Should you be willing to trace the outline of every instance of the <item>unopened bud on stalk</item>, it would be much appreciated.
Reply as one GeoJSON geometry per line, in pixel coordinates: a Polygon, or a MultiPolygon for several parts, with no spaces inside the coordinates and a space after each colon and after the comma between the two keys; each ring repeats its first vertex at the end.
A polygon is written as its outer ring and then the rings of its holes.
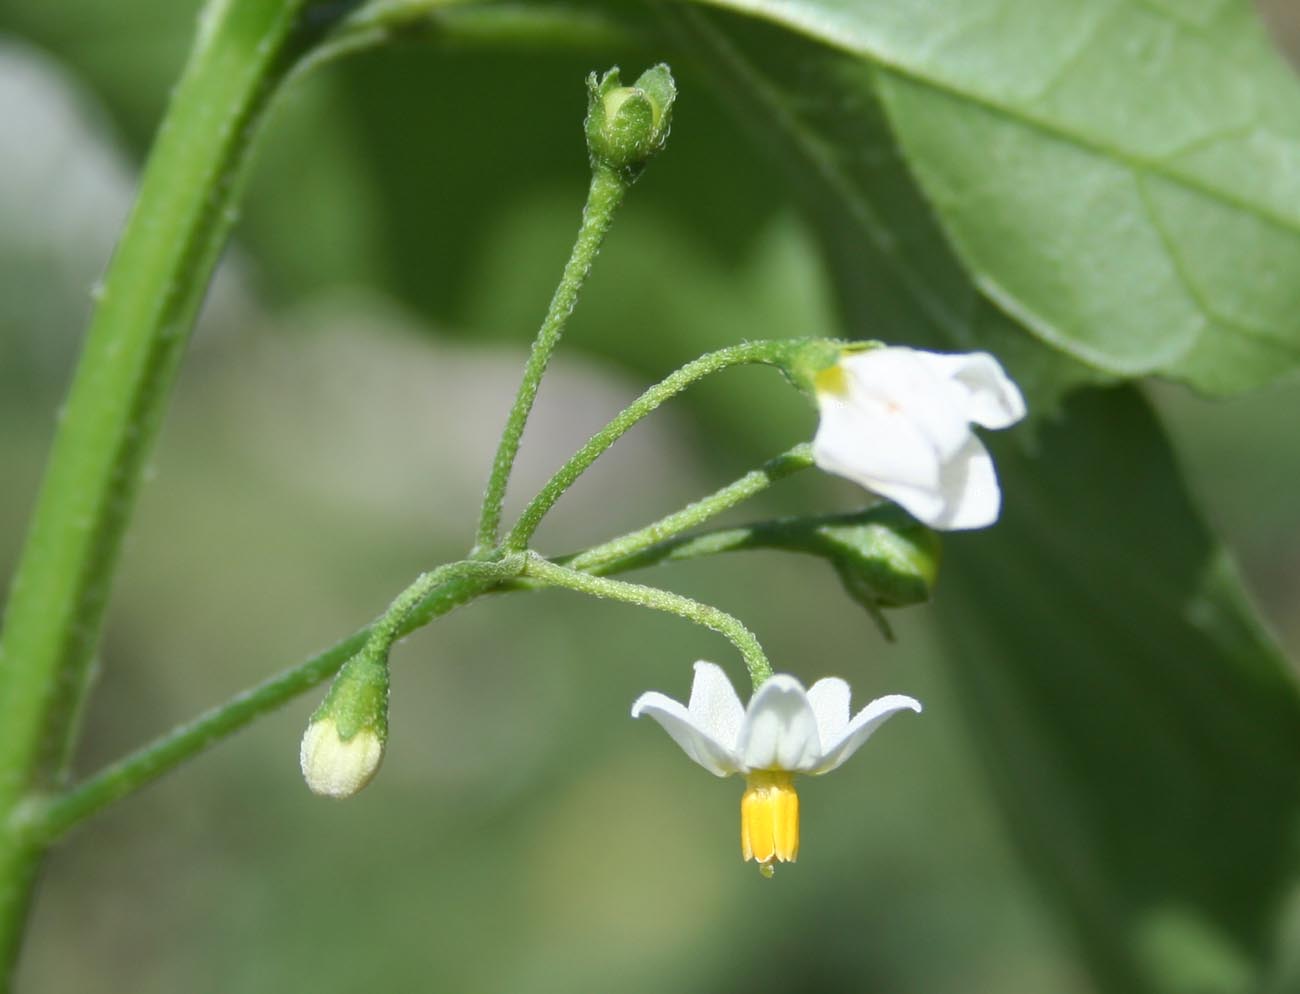
{"type": "Polygon", "coordinates": [[[312,717],[301,743],[300,758],[302,772],[308,786],[316,794],[340,799],[350,797],[366,786],[376,773],[383,757],[387,737],[388,671],[386,656],[379,659],[369,658],[364,651],[344,664],[321,705],[312,717]]]}
{"type": "Polygon", "coordinates": [[[938,535],[893,505],[881,505],[851,521],[823,523],[816,530],[818,540],[825,554],[835,562],[844,578],[852,577],[855,596],[863,592],[881,607],[900,607],[923,603],[929,600],[937,579],[941,555],[941,543],[938,535]]]}
{"type": "Polygon", "coordinates": [[[882,609],[915,605],[929,600],[937,578],[941,554],[941,543],[938,535],[894,505],[880,505],[853,523],[824,525],[816,530],[824,552],[833,564],[846,592],[869,613],[886,639],[893,641],[892,629],[882,609]]]}
{"type": "Polygon", "coordinates": [[[635,179],[643,167],[665,144],[670,128],[672,107],[676,96],[676,88],[668,66],[660,64],[643,73],[632,86],[622,86],[618,67],[613,68],[600,77],[593,73],[587,79],[589,97],[586,132],[593,165],[602,165],[620,172],[629,180],[635,179]]]}

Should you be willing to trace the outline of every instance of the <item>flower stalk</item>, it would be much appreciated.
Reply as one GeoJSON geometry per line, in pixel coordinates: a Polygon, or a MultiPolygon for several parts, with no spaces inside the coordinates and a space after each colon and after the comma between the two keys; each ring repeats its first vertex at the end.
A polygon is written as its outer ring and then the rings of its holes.
{"type": "Polygon", "coordinates": [[[543,322],[533,343],[516,396],[498,444],[481,508],[476,540],[478,552],[485,552],[496,544],[508,482],[526,425],[547,367],[618,208],[630,184],[618,171],[598,165],[593,172],[579,233],[543,322]]]}
{"type": "Polygon", "coordinates": [[[783,366],[792,349],[801,346],[805,339],[747,342],[708,353],[688,363],[646,390],[596,434],[558,470],[526,507],[502,543],[504,549],[518,551],[525,548],[544,517],[569,487],[606,451],[628,431],[664,403],[705,377],[735,366],[755,364],[783,366]]]}
{"type": "Polygon", "coordinates": [[[763,491],[773,483],[813,465],[810,445],[803,443],[774,458],[715,492],[642,528],[593,547],[563,563],[570,568],[596,574],[604,572],[603,567],[648,549],[699,525],[763,491]]]}
{"type": "Polygon", "coordinates": [[[755,690],[772,675],[772,668],[756,636],[735,617],[717,608],[659,588],[594,576],[555,564],[534,553],[528,553],[521,575],[540,581],[547,586],[564,588],[596,597],[610,599],[676,615],[717,632],[729,640],[742,656],[755,690]]]}

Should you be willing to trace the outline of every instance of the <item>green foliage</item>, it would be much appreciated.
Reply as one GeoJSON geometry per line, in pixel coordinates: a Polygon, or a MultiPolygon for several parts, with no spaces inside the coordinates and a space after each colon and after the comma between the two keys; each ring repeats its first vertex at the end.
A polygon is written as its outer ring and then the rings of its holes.
{"type": "MultiPolygon", "coordinates": [[[[1227,994],[1261,988],[1269,967],[1278,906],[1293,884],[1300,715],[1293,680],[1243,595],[1229,559],[1200,518],[1153,414],[1132,388],[1078,390],[1154,373],[1218,394],[1244,390],[1291,370],[1300,351],[1299,97],[1244,2],[1030,0],[713,0],[731,15],[670,5],[664,37],[631,20],[642,60],[671,56],[687,91],[672,149],[606,250],[569,340],[652,381],[696,353],[758,335],[822,334],[997,353],[1026,390],[1038,425],[996,445],[1007,513],[997,530],[951,540],[936,609],[949,646],[947,675],[1011,834],[1077,935],[1101,991],[1227,994]],[[823,320],[804,243],[770,224],[789,196],[805,209],[840,309],[840,328],[806,327],[823,320]],[[704,94],[725,100],[753,141],[746,147],[704,94]]],[[[251,196],[245,244],[274,296],[289,300],[351,272],[399,299],[451,336],[524,340],[569,234],[582,155],[573,124],[583,72],[629,54],[595,31],[590,56],[387,48],[306,84],[281,119],[251,196]]],[[[749,963],[745,984],[860,981],[862,935],[891,927],[917,947],[912,968],[945,940],[940,914],[899,923],[925,864],[966,843],[964,832],[938,826],[932,856],[916,860],[885,911],[833,920],[821,897],[850,881],[874,892],[881,876],[854,832],[840,831],[838,867],[805,867],[817,887],[783,907],[805,925],[777,964],[710,931],[719,977],[749,963]]],[[[138,153],[184,40],[143,60],[94,43],[97,5],[22,2],[5,15],[101,82],[138,153]]],[[[776,432],[800,438],[799,407],[738,387],[690,398],[713,471],[769,455],[776,432]]],[[[882,600],[875,571],[931,552],[926,534],[901,551],[844,520],[800,541],[869,579],[868,606],[882,600]]],[[[733,548],[780,547],[779,531],[737,528],[694,540],[733,548]]],[[[566,633],[552,656],[534,643],[514,649],[558,674],[573,653],[566,633]]],[[[142,34],[176,6],[136,0],[126,15],[142,34]]],[[[934,581],[924,562],[906,575],[904,599],[921,599],[934,581]]],[[[482,5],[500,18],[477,45],[508,38],[511,5],[482,5]]],[[[477,939],[457,900],[445,919],[469,949],[477,939]]],[[[348,655],[334,652],[291,686],[300,693],[348,655]]],[[[499,967],[442,966],[470,987],[499,967]]],[[[543,45],[563,36],[564,7],[545,5],[550,20],[543,45]]],[[[567,752],[535,794],[575,775],[567,752]]],[[[470,899],[485,919],[499,909],[492,886],[470,899]]],[[[584,11],[627,17],[623,4],[589,2],[584,11]]],[[[414,884],[406,905],[414,922],[428,899],[414,884]]],[[[446,831],[441,796],[420,813],[446,831]]],[[[954,913],[966,923],[984,916],[984,900],[954,913]]],[[[530,797],[518,810],[545,813],[544,799],[530,797]]],[[[236,727],[197,724],[195,738],[236,727]]]]}
{"type": "Polygon", "coordinates": [[[1034,454],[998,447],[998,465],[1011,498],[996,537],[953,551],[939,612],[950,647],[949,663],[1011,827],[1050,892],[1063,900],[1103,988],[1116,991],[1244,991],[1257,989],[1274,955],[1276,914],[1296,875],[1294,827],[1300,802],[1293,761],[1300,752],[1300,703],[1287,665],[1243,596],[1235,569],[1187,496],[1167,441],[1147,406],[1133,390],[1079,394],[1067,404],[1064,419],[1043,428],[1034,454]],[[1167,925],[1197,936],[1198,957],[1172,960],[1161,945],[1167,925]]]}
{"type": "Polygon", "coordinates": [[[978,290],[1047,344],[1103,372],[1125,376],[1160,373],[1217,394],[1243,390],[1279,376],[1300,361],[1300,86],[1269,43],[1248,3],[1158,4],[1137,0],[1082,4],[1060,0],[945,2],[826,0],[716,0],[718,5],[756,14],[846,52],[876,72],[876,88],[905,158],[978,290]]]}
{"type": "MultiPolygon", "coordinates": [[[[1260,629],[1225,558],[1186,495],[1166,441],[1140,399],[1123,390],[1080,396],[1039,429],[1032,446],[995,445],[1006,498],[1005,520],[989,533],[952,543],[940,611],[972,731],[1010,823],[1054,896],[1075,923],[1099,982],[1107,991],[1232,991],[1260,981],[1271,954],[1272,916],[1294,875],[1290,827],[1300,813],[1293,768],[1300,746],[1300,700],[1284,659],[1260,629]],[[1202,967],[1173,967],[1159,936],[1171,917],[1208,937],[1202,967]]],[[[857,57],[720,21],[687,15],[677,26],[706,62],[722,67],[713,77],[768,146],[778,151],[821,231],[849,326],[883,338],[953,348],[981,345],[997,352],[1026,386],[1039,420],[1069,391],[1096,373],[1032,342],[1038,322],[1017,327],[1004,294],[988,300],[989,281],[951,221],[960,207],[1032,287],[1046,270],[1071,275],[1096,304],[1132,314],[1159,349],[1172,327],[1121,279],[1107,282],[1093,266],[1111,250],[1080,240],[1067,252],[1031,238],[1026,225],[1061,226],[1070,197],[1047,203],[998,200],[999,191],[1027,197],[1044,188],[1022,176],[1011,185],[980,186],[991,199],[938,195],[930,181],[941,167],[970,177],[996,163],[1006,144],[974,129],[988,126],[989,109],[946,88],[939,94],[857,57]],[[938,107],[950,116],[928,130],[952,136],[944,150],[919,143],[938,107]],[[942,247],[944,230],[957,242],[956,259],[942,247]]],[[[1037,155],[1015,159],[1045,185],[1060,179],[1051,144],[1038,137],[1037,155]]],[[[1213,214],[1187,211],[1188,237],[1210,246],[1222,234],[1213,214]]],[[[1252,378],[1234,345],[1216,367],[1239,386],[1252,378]]],[[[1147,355],[1144,368],[1187,371],[1187,343],[1175,358],[1147,355]]],[[[1118,204],[1110,225],[1142,226],[1147,212],[1118,204]]],[[[1266,156],[1246,155],[1237,174],[1272,168],[1266,156]]],[[[1214,278],[1227,284],[1236,270],[1225,256],[1214,278]]],[[[1093,362],[1116,374],[1123,361],[1093,362]]],[[[1105,198],[1089,212],[1099,222],[1105,198]]],[[[1291,323],[1300,310],[1276,314],[1291,323]]]]}

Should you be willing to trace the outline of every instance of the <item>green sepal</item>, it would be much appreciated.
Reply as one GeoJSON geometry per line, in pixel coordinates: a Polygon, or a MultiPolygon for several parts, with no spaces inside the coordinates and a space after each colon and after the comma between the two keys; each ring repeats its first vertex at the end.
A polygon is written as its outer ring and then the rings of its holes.
{"type": "Polygon", "coordinates": [[[875,340],[861,341],[847,341],[835,339],[806,339],[783,344],[781,355],[774,360],[787,378],[795,387],[810,397],[815,396],[818,375],[840,363],[845,357],[885,347],[883,343],[875,340]]]}
{"type": "Polygon", "coordinates": [[[364,649],[344,664],[335,678],[321,705],[312,716],[311,723],[328,718],[333,719],[341,741],[348,742],[360,731],[367,730],[374,732],[382,744],[387,740],[388,722],[389,672],[386,652],[377,653],[364,649]]]}
{"type": "Polygon", "coordinates": [[[941,556],[941,542],[937,533],[913,519],[895,504],[883,504],[845,522],[820,524],[813,531],[817,541],[840,570],[853,578],[854,584],[849,593],[856,598],[864,592],[880,607],[899,607],[924,603],[929,600],[937,580],[941,556]]]}
{"type": "Polygon", "coordinates": [[[739,526],[663,543],[617,564],[624,569],[668,559],[691,559],[725,552],[759,548],[778,549],[815,555],[831,563],[849,596],[867,610],[887,640],[894,637],[882,611],[929,602],[937,581],[941,559],[941,537],[892,503],[882,503],[864,511],[843,515],[784,518],[739,526]]]}
{"type": "Polygon", "coordinates": [[[588,110],[585,124],[588,146],[594,168],[606,168],[614,170],[630,182],[636,178],[649,160],[664,147],[670,130],[672,109],[676,96],[676,86],[667,64],[660,64],[645,71],[632,86],[622,86],[619,68],[612,68],[599,78],[594,72],[587,78],[588,110]]]}
{"type": "Polygon", "coordinates": [[[916,521],[895,505],[883,504],[852,518],[819,523],[809,533],[808,550],[825,556],[833,566],[846,593],[867,611],[885,639],[893,641],[894,635],[883,609],[909,606],[928,602],[937,580],[941,556],[941,542],[938,534],[916,521]]]}

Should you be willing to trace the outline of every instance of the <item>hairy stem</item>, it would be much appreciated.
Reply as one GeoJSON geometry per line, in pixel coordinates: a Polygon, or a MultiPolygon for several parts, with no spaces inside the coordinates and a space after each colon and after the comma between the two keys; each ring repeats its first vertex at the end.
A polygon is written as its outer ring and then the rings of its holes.
{"type": "MultiPolygon", "coordinates": [[[[134,792],[253,721],[332,677],[346,660],[378,636],[389,642],[416,630],[480,595],[558,585],[550,581],[519,573],[526,561],[518,557],[498,563],[463,562],[426,573],[398,597],[377,623],[357,631],[329,649],[286,670],[137,749],[63,793],[33,800],[22,810],[21,825],[28,838],[48,843],[110,804],[134,792]]],[[[585,570],[599,575],[744,549],[782,548],[806,551],[801,535],[820,521],[853,520],[853,516],[832,516],[825,519],[800,519],[794,540],[791,521],[775,520],[651,542],[648,528],[632,534],[644,537],[645,545],[631,543],[628,536],[590,551],[606,550],[588,561],[585,570]]],[[[769,462],[759,473],[784,465],[795,471],[800,446],[769,462]]],[[[584,552],[558,564],[574,571],[574,563],[590,555],[584,552]]],[[[618,590],[653,590],[622,583],[618,590]]],[[[664,598],[686,601],[661,591],[653,591],[664,598]]],[[[737,484],[754,476],[748,473],[737,484]]]]}
{"type": "Polygon", "coordinates": [[[244,727],[260,715],[276,709],[333,676],[347,660],[374,639],[381,638],[389,643],[452,611],[513,575],[510,565],[464,562],[451,564],[425,574],[399,596],[380,619],[319,654],[272,677],[156,739],[62,794],[29,803],[23,813],[23,828],[30,837],[48,843],[109,804],[140,789],[189,758],[244,727]]]}
{"type": "Polygon", "coordinates": [[[477,534],[478,549],[486,550],[495,544],[502,514],[502,509],[511,470],[544,373],[615,214],[626,192],[628,182],[612,169],[595,166],[579,232],[570,257],[532,347],[518,391],[500,440],[483,500],[477,534]]]}
{"type": "Polygon", "coordinates": [[[503,542],[505,548],[516,552],[525,548],[543,518],[563,494],[597,459],[638,422],[650,414],[666,401],[701,379],[727,368],[748,364],[776,364],[788,355],[794,341],[761,341],[736,345],[707,354],[685,365],[643,393],[595,435],[561,467],[527,506],[503,542]]]}
{"type": "Polygon", "coordinates": [[[629,558],[672,537],[700,525],[721,513],[754,496],[775,482],[813,465],[810,445],[803,443],[770,460],[761,467],[748,473],[712,494],[635,531],[593,547],[563,563],[570,568],[596,574],[605,572],[603,567],[629,558]]]}
{"type": "Polygon", "coordinates": [[[586,574],[549,561],[534,553],[528,553],[522,575],[535,580],[546,586],[565,588],[596,597],[615,600],[673,614],[708,628],[724,636],[735,646],[743,658],[755,689],[772,675],[772,669],[755,635],[735,617],[717,608],[658,588],[586,574]]]}

